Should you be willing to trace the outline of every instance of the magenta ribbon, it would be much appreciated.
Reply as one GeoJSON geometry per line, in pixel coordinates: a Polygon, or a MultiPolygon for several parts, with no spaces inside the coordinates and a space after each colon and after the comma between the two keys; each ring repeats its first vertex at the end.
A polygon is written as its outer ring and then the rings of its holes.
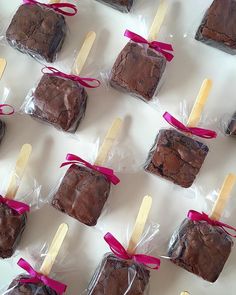
{"type": "Polygon", "coordinates": [[[109,181],[115,185],[117,185],[120,181],[120,179],[115,175],[113,170],[108,168],[90,164],[90,163],[77,156],[73,154],[67,154],[66,158],[67,162],[61,163],[63,164],[59,167],[63,167],[68,165],[77,164],[81,164],[89,168],[99,172],[106,176],[109,181]]]}
{"type": "Polygon", "coordinates": [[[11,105],[7,104],[0,104],[0,115],[10,115],[14,114],[14,109],[11,105]],[[4,111],[4,108],[9,108],[12,109],[8,112],[4,111]]]}
{"type": "Polygon", "coordinates": [[[0,203],[5,204],[10,208],[15,211],[20,215],[21,215],[25,213],[30,211],[30,207],[26,204],[18,201],[8,199],[4,197],[0,196],[0,203]]]}
{"type": "Polygon", "coordinates": [[[143,264],[146,267],[154,270],[158,270],[160,267],[160,263],[161,263],[160,259],[157,258],[152,256],[141,254],[129,254],[121,244],[111,233],[107,233],[104,237],[105,242],[106,241],[110,248],[113,253],[118,257],[125,260],[132,260],[139,264],[143,264]]]}
{"type": "Polygon", "coordinates": [[[28,284],[32,283],[33,284],[42,283],[47,286],[49,287],[59,294],[63,294],[66,290],[67,286],[66,285],[61,283],[35,271],[31,265],[28,262],[21,258],[18,262],[17,264],[23,269],[30,275],[30,278],[26,279],[20,279],[19,282],[24,284],[28,284]]]}
{"type": "Polygon", "coordinates": [[[192,210],[191,209],[188,213],[187,217],[193,221],[205,221],[209,224],[213,226],[216,226],[222,228],[224,231],[226,233],[232,237],[236,238],[236,235],[231,234],[230,232],[225,229],[229,229],[235,232],[236,232],[236,228],[233,227],[222,222],[211,219],[206,213],[202,212],[202,213],[192,210]]]}
{"type": "Polygon", "coordinates": [[[174,55],[167,51],[174,51],[172,45],[170,44],[154,41],[150,42],[141,36],[135,33],[128,30],[126,30],[124,34],[124,36],[128,37],[131,40],[137,43],[148,44],[150,48],[151,48],[163,54],[168,62],[172,61],[172,60],[174,57],[174,55]]]}
{"type": "Polygon", "coordinates": [[[96,88],[100,86],[100,81],[94,78],[86,78],[74,75],[72,75],[66,74],[60,71],[53,67],[45,67],[41,70],[43,74],[47,74],[51,76],[55,76],[64,78],[69,79],[73,81],[77,82],[83,86],[89,88],[96,88]],[[91,84],[90,84],[87,82],[91,82],[91,84]]]}
{"type": "Polygon", "coordinates": [[[69,3],[59,3],[47,4],[43,3],[33,0],[23,0],[23,3],[26,4],[39,4],[46,7],[50,8],[57,12],[66,16],[72,16],[76,15],[78,11],[76,5],[69,3]],[[69,9],[73,12],[69,12],[65,10],[64,10],[65,7],[65,9],[69,9]]]}
{"type": "Polygon", "coordinates": [[[165,112],[163,116],[163,117],[170,125],[179,130],[183,132],[189,133],[196,136],[207,139],[212,139],[217,137],[217,133],[214,131],[206,129],[194,127],[190,127],[186,126],[171,115],[170,113],[166,112],[165,112]]]}

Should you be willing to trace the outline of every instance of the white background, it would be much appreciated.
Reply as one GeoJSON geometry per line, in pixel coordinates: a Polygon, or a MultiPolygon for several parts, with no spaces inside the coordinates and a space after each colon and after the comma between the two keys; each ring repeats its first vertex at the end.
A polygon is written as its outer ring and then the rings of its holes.
{"type": "MultiPolygon", "coordinates": [[[[85,289],[97,265],[108,248],[101,236],[108,230],[117,236],[121,242],[125,242],[127,228],[133,225],[143,195],[151,194],[154,200],[151,216],[152,221],[160,224],[160,234],[157,240],[153,254],[165,254],[167,242],[173,231],[180,223],[189,209],[205,210],[204,196],[219,188],[227,172],[236,172],[235,140],[224,136],[219,132],[218,140],[208,140],[210,152],[192,189],[185,190],[157,177],[145,173],[139,168],[145,159],[159,129],[167,126],[158,111],[141,101],[103,86],[99,89],[88,90],[89,100],[85,118],[79,128],[75,137],[71,137],[21,114],[2,119],[7,123],[7,132],[0,149],[0,180],[3,187],[14,164],[21,145],[27,142],[32,144],[33,152],[25,182],[30,182],[30,174],[42,187],[42,197],[46,198],[65,171],[58,168],[67,152],[74,152],[90,160],[94,159],[96,150],[95,142],[98,138],[102,138],[115,117],[120,116],[124,119],[124,127],[120,145],[115,148],[116,155],[109,165],[119,165],[121,184],[113,188],[109,199],[108,212],[101,218],[100,228],[91,229],[60,213],[47,205],[31,214],[17,254],[13,259],[0,262],[0,288],[6,286],[21,271],[15,264],[19,257],[28,258],[32,264],[39,254],[37,252],[45,242],[50,242],[60,222],[67,222],[70,226],[68,237],[53,272],[58,279],[62,279],[69,286],[66,294],[73,295],[81,294],[85,289]]],[[[218,129],[218,123],[209,124],[227,114],[231,114],[236,110],[235,95],[236,62],[234,57],[195,41],[193,37],[205,11],[212,1],[208,0],[186,0],[178,1],[172,0],[164,25],[159,35],[159,41],[173,42],[175,50],[175,58],[167,68],[167,78],[159,96],[162,110],[167,110],[180,118],[180,103],[186,101],[189,109],[193,103],[203,79],[207,77],[214,79],[214,86],[205,109],[205,114],[209,120],[204,126],[214,125],[218,129]]],[[[126,27],[141,34],[145,34],[154,16],[159,1],[149,0],[137,0],[132,14],[122,14],[93,0],[80,0],[79,5],[80,11],[78,16],[68,19],[70,32],[56,66],[65,71],[69,71],[75,55],[75,50],[80,48],[86,33],[91,30],[96,30],[97,40],[83,74],[98,77],[99,73],[108,71],[117,55],[128,40],[122,35],[126,27]]],[[[210,284],[179,268],[164,260],[159,272],[151,272],[150,295],[164,294],[169,295],[179,294],[183,290],[188,290],[192,295],[206,294],[210,295],[235,294],[236,288],[235,277],[236,273],[235,266],[236,253],[234,249],[218,281],[214,284],[210,284]]],[[[7,58],[8,66],[0,85],[1,96],[5,87],[11,90],[8,101],[17,107],[21,105],[29,89],[35,85],[40,77],[41,66],[35,60],[12,49],[3,42],[0,48],[0,55],[7,58]]],[[[6,27],[21,1],[17,0],[6,1],[0,0],[0,17],[2,29],[6,27]]],[[[236,198],[234,189],[224,221],[236,226],[235,212],[236,198]]],[[[19,191],[18,198],[22,199],[19,191]]]]}

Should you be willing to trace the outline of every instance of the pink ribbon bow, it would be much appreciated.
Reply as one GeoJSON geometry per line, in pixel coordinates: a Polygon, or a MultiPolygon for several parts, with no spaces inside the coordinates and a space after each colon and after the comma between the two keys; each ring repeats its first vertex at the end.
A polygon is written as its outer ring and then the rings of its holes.
{"type": "Polygon", "coordinates": [[[76,5],[69,3],[59,3],[47,4],[43,3],[33,0],[23,0],[23,3],[26,4],[39,4],[46,7],[50,8],[57,12],[66,16],[72,16],[76,15],[78,11],[76,5]],[[72,11],[70,12],[63,9],[69,9],[72,11]]]}
{"type": "Polygon", "coordinates": [[[173,52],[174,51],[172,45],[170,44],[154,41],[150,42],[141,36],[135,33],[128,30],[127,29],[123,35],[129,38],[133,41],[137,43],[148,44],[150,48],[151,48],[163,54],[168,62],[170,62],[174,57],[175,56],[171,53],[167,51],[169,51],[173,52]]]}
{"type": "Polygon", "coordinates": [[[47,286],[49,287],[59,294],[63,294],[66,290],[67,286],[66,285],[59,282],[41,274],[35,271],[32,267],[28,262],[21,258],[18,262],[17,264],[23,269],[30,275],[30,278],[26,279],[20,279],[19,282],[24,284],[28,284],[32,283],[33,284],[42,283],[47,286]]]}
{"type": "Polygon", "coordinates": [[[154,270],[158,270],[160,267],[160,259],[157,258],[152,256],[140,254],[129,254],[121,244],[111,233],[107,233],[104,237],[105,242],[106,241],[110,248],[113,253],[118,257],[125,260],[132,260],[139,264],[143,264],[146,267],[154,270]]]}
{"type": "Polygon", "coordinates": [[[90,164],[90,163],[77,156],[73,154],[67,154],[66,158],[67,162],[61,163],[63,164],[59,167],[63,167],[68,165],[77,164],[81,164],[89,168],[99,172],[106,176],[109,181],[115,185],[116,185],[120,182],[119,178],[115,175],[113,170],[108,168],[90,164]]]}
{"type": "Polygon", "coordinates": [[[0,104],[0,115],[10,115],[14,114],[14,109],[11,105],[5,104],[0,104]],[[4,111],[4,107],[5,108],[7,109],[7,108],[11,109],[7,111],[8,110],[4,111]]]}
{"type": "Polygon", "coordinates": [[[235,232],[236,232],[236,228],[233,227],[224,223],[212,219],[205,213],[204,212],[200,213],[196,211],[192,210],[191,209],[188,213],[187,217],[193,221],[205,221],[209,224],[213,226],[216,226],[222,228],[226,234],[227,233],[230,236],[236,238],[236,235],[231,234],[230,232],[225,229],[229,229],[235,232]]]}
{"type": "Polygon", "coordinates": [[[77,82],[83,86],[89,88],[96,88],[100,86],[100,81],[94,78],[86,78],[74,75],[72,75],[66,74],[60,71],[53,67],[45,67],[41,70],[43,74],[47,74],[51,76],[55,76],[64,78],[69,79],[73,81],[77,82]],[[91,84],[87,83],[90,82],[91,82],[91,84]]]}
{"type": "Polygon", "coordinates": [[[186,126],[171,115],[170,113],[166,112],[165,112],[163,116],[163,117],[170,125],[179,130],[183,132],[189,133],[197,136],[203,138],[208,139],[212,139],[217,137],[217,133],[214,131],[206,129],[194,127],[190,127],[186,126]]]}
{"type": "Polygon", "coordinates": [[[20,215],[24,214],[25,213],[30,211],[30,207],[26,204],[18,201],[8,199],[1,196],[0,197],[0,203],[5,204],[10,208],[15,211],[20,215]]]}

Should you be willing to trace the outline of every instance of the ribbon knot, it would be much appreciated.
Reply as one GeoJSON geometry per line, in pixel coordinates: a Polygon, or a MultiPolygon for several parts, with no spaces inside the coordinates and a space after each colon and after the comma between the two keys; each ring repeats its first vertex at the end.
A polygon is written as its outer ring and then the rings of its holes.
{"type": "Polygon", "coordinates": [[[62,163],[60,167],[63,167],[68,165],[77,164],[81,164],[91,169],[99,172],[103,174],[109,181],[115,185],[116,185],[120,182],[119,178],[115,175],[113,170],[109,168],[93,165],[79,157],[73,154],[67,154],[66,158],[67,162],[62,163]]]}
{"type": "Polygon", "coordinates": [[[18,201],[8,199],[1,196],[0,197],[0,203],[5,204],[10,208],[15,211],[20,215],[24,214],[25,213],[30,211],[30,207],[26,204],[18,201]]]}
{"type": "Polygon", "coordinates": [[[76,5],[69,3],[57,3],[49,4],[43,3],[33,0],[23,0],[23,3],[26,4],[38,4],[52,9],[57,12],[66,16],[72,16],[76,15],[78,11],[76,5]],[[70,12],[64,9],[68,9],[72,11],[70,12]]]}
{"type": "Polygon", "coordinates": [[[111,233],[107,233],[104,237],[105,242],[106,241],[110,248],[113,253],[119,258],[125,260],[132,260],[138,264],[142,264],[146,267],[150,269],[157,270],[160,268],[160,259],[157,258],[152,256],[141,254],[129,254],[126,250],[121,244],[111,233]]]}
{"type": "Polygon", "coordinates": [[[0,104],[0,115],[10,115],[14,114],[14,109],[11,105],[7,104],[0,104]]]}
{"type": "Polygon", "coordinates": [[[167,61],[170,62],[174,57],[175,56],[171,53],[169,53],[174,51],[172,45],[166,43],[155,41],[150,42],[141,36],[135,33],[128,30],[126,30],[124,34],[124,36],[128,37],[131,40],[137,43],[147,44],[149,47],[164,55],[167,61]],[[169,51],[171,52],[168,52],[169,51]]]}
{"type": "Polygon", "coordinates": [[[23,278],[19,280],[19,282],[24,284],[28,284],[32,283],[33,284],[42,283],[47,286],[54,290],[56,292],[61,295],[62,294],[66,291],[67,286],[64,284],[62,284],[62,283],[52,279],[42,274],[37,272],[28,262],[21,258],[18,262],[17,264],[23,269],[30,275],[30,278],[23,279],[23,278]]]}
{"type": "Polygon", "coordinates": [[[206,129],[194,127],[190,127],[186,126],[182,123],[179,121],[169,113],[167,112],[165,112],[163,116],[163,117],[170,125],[179,130],[183,132],[192,134],[202,138],[208,139],[212,139],[217,137],[217,133],[214,131],[206,129]]]}
{"type": "Polygon", "coordinates": [[[219,227],[224,230],[225,233],[232,237],[236,238],[236,235],[231,234],[230,232],[225,229],[229,229],[235,232],[236,232],[236,228],[233,227],[227,224],[223,223],[222,222],[211,219],[206,213],[202,212],[202,213],[192,210],[191,209],[188,213],[187,217],[191,220],[194,221],[205,221],[209,224],[213,226],[215,226],[219,227]]]}
{"type": "Polygon", "coordinates": [[[87,78],[74,75],[70,75],[62,72],[53,67],[45,67],[41,70],[43,74],[47,74],[51,76],[55,76],[60,77],[74,81],[85,87],[90,88],[96,88],[100,86],[100,81],[94,78],[87,78]],[[92,83],[89,83],[90,82],[92,83]]]}

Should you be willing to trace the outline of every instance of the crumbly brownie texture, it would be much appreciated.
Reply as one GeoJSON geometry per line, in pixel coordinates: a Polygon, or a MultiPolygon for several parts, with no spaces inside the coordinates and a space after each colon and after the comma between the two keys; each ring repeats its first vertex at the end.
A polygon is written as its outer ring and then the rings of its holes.
{"type": "Polygon", "coordinates": [[[119,55],[112,69],[111,77],[110,81],[110,85],[115,88],[122,91],[127,92],[144,100],[145,101],[150,101],[153,97],[155,93],[166,66],[166,58],[160,53],[154,50],[142,45],[133,42],[129,42],[124,48],[119,55]]]}
{"type": "Polygon", "coordinates": [[[191,138],[173,129],[162,129],[159,133],[151,150],[150,150],[148,158],[144,168],[146,171],[156,175],[161,176],[185,188],[190,187],[193,183],[207,155],[209,150],[207,146],[202,143],[191,138]]]}
{"type": "Polygon", "coordinates": [[[26,225],[27,218],[26,214],[20,215],[15,211],[7,206],[6,204],[1,204],[0,202],[0,257],[3,258],[8,258],[12,256],[14,254],[15,250],[19,243],[24,230],[26,225]]]}
{"type": "Polygon", "coordinates": [[[231,119],[225,132],[227,132],[225,133],[231,136],[236,136],[236,113],[234,113],[231,119]]]}
{"type": "Polygon", "coordinates": [[[48,75],[50,74],[44,74],[39,83],[35,91],[34,91],[32,100],[29,104],[29,110],[27,105],[26,108],[26,112],[36,118],[46,122],[53,125],[58,129],[68,132],[75,133],[77,129],[79,124],[84,116],[86,110],[87,100],[88,95],[84,88],[76,82],[69,79],[53,76],[48,75]]]}
{"type": "Polygon", "coordinates": [[[110,183],[106,177],[102,174],[89,168],[82,166],[76,165],[72,165],[67,171],[62,181],[58,190],[54,196],[52,201],[52,205],[57,209],[67,214],[81,222],[89,226],[93,226],[96,225],[97,221],[101,214],[103,208],[106,202],[110,192],[110,183]]]}
{"type": "Polygon", "coordinates": [[[96,0],[107,5],[113,8],[122,12],[128,12],[130,11],[133,4],[134,0],[96,0]]]}
{"type": "Polygon", "coordinates": [[[196,40],[202,41],[202,42],[234,55],[236,54],[236,0],[214,0],[212,4],[206,13],[200,26],[195,36],[196,40]]]}
{"type": "Polygon", "coordinates": [[[173,263],[197,275],[210,282],[215,282],[218,278],[230,254],[233,242],[230,236],[225,233],[225,231],[218,227],[213,226],[205,222],[198,222],[185,219],[178,230],[172,236],[169,246],[168,255],[173,263]]]}
{"type": "Polygon", "coordinates": [[[44,285],[43,283],[20,283],[19,280],[22,279],[26,279],[30,278],[29,276],[25,275],[20,275],[12,281],[12,282],[8,288],[8,290],[6,293],[6,295],[52,295],[60,295],[49,287],[44,285]]]}
{"type": "Polygon", "coordinates": [[[4,122],[0,120],[0,144],[1,142],[2,141],[5,134],[6,126],[4,122]]]}
{"type": "Polygon", "coordinates": [[[6,37],[9,44],[14,48],[22,52],[30,55],[41,60],[44,59],[48,62],[53,62],[56,58],[57,53],[61,50],[66,34],[66,24],[64,16],[56,12],[52,9],[38,4],[24,4],[19,7],[10,24],[6,32],[6,37]]]}
{"type": "Polygon", "coordinates": [[[88,295],[119,295],[123,294],[130,295],[143,295],[148,285],[150,276],[150,272],[141,265],[137,264],[132,261],[121,260],[112,254],[108,253],[104,258],[101,264],[95,273],[92,279],[88,288],[88,295]],[[132,284],[129,283],[132,282],[132,284]]]}

